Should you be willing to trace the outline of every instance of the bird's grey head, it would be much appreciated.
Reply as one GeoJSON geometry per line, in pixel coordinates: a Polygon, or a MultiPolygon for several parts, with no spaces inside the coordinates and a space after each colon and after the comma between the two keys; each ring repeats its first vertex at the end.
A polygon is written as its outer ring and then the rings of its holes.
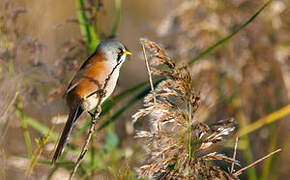
{"type": "Polygon", "coordinates": [[[125,61],[126,57],[126,56],[131,54],[125,47],[125,46],[118,41],[114,40],[108,40],[101,42],[98,46],[98,48],[103,54],[110,63],[117,64],[121,64],[125,61]]]}

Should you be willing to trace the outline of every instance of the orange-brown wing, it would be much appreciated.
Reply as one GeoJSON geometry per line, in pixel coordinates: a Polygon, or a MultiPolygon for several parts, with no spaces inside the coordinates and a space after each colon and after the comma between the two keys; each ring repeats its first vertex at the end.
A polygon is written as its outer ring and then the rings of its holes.
{"type": "Polygon", "coordinates": [[[71,92],[72,92],[82,98],[83,98],[93,92],[101,88],[103,84],[105,79],[110,72],[111,69],[105,64],[105,60],[102,54],[97,52],[96,53],[88,58],[81,67],[76,74],[70,83],[70,84],[66,92],[67,95],[71,92]]]}

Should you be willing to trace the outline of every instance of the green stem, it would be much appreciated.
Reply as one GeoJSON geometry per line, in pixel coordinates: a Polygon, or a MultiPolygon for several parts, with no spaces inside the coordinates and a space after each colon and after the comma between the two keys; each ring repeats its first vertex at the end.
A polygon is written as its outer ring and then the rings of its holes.
{"type": "Polygon", "coordinates": [[[14,67],[12,59],[9,59],[8,64],[8,70],[10,75],[14,75],[15,74],[14,67]]]}
{"type": "Polygon", "coordinates": [[[115,22],[111,33],[111,37],[114,38],[116,35],[120,24],[121,16],[121,0],[115,0],[115,7],[116,11],[115,18],[115,22]]]}
{"type": "MultiPolygon", "coordinates": [[[[243,151],[247,164],[248,163],[254,162],[254,160],[253,155],[251,150],[250,141],[248,135],[246,135],[240,140],[243,140],[245,143],[246,148],[243,151]]],[[[255,169],[255,167],[253,166],[247,170],[247,175],[248,173],[249,180],[257,180],[257,175],[255,169]]],[[[241,112],[239,112],[237,118],[238,122],[240,126],[240,128],[242,128],[246,126],[245,117],[243,113],[241,112]]]]}
{"type": "MultiPolygon", "coordinates": [[[[271,156],[266,160],[265,160],[263,169],[262,173],[261,180],[265,180],[269,179],[268,176],[269,176],[271,167],[273,160],[273,158],[275,157],[271,156]]],[[[271,140],[270,146],[268,151],[269,153],[274,151],[276,147],[276,142],[277,136],[276,129],[276,125],[273,124],[270,129],[271,134],[270,138],[270,142],[271,140]]],[[[272,170],[273,175],[275,174],[272,170]]]]}
{"type": "Polygon", "coordinates": [[[77,0],[77,8],[79,9],[78,12],[78,20],[80,24],[81,33],[84,37],[87,44],[90,44],[91,40],[91,37],[88,23],[87,22],[87,17],[85,12],[84,11],[84,4],[83,0],[77,0]]]}
{"type": "Polygon", "coordinates": [[[89,46],[90,53],[92,53],[96,48],[99,43],[99,40],[97,32],[93,25],[88,22],[88,19],[86,14],[84,10],[85,9],[85,5],[83,0],[77,0],[76,3],[77,1],[78,14],[78,20],[80,25],[81,33],[84,36],[86,44],[89,46]]]}
{"type": "MultiPolygon", "coordinates": [[[[90,167],[94,167],[95,165],[95,161],[96,157],[95,154],[96,156],[95,141],[96,134],[95,132],[92,136],[91,143],[91,156],[90,163],[90,167]]],[[[91,174],[91,176],[92,178],[94,174],[94,170],[96,169],[93,169],[90,174],[91,174]]]]}
{"type": "Polygon", "coordinates": [[[224,43],[230,39],[240,31],[243,29],[255,19],[269,4],[272,0],[268,0],[256,13],[241,26],[235,31],[226,37],[220,40],[210,47],[208,48],[197,56],[191,60],[188,64],[189,65],[191,65],[196,61],[200,59],[209,53],[213,50],[220,45],[224,43]]]}
{"type": "MultiPolygon", "coordinates": [[[[98,128],[98,131],[102,130],[104,128],[109,125],[109,124],[113,122],[124,112],[130,107],[140,100],[141,99],[145,97],[151,90],[151,86],[147,86],[146,88],[139,93],[133,98],[125,105],[122,107],[107,120],[98,128]]],[[[159,80],[154,83],[154,86],[157,86],[160,82],[164,80],[164,78],[159,80]]],[[[142,84],[143,87],[143,83],[140,84],[140,85],[142,84]]]]}
{"type": "Polygon", "coordinates": [[[32,157],[33,152],[32,149],[32,145],[31,140],[27,126],[27,124],[25,116],[23,110],[22,104],[18,95],[17,102],[16,114],[21,120],[21,124],[23,131],[25,141],[27,149],[28,155],[31,159],[32,157]]]}

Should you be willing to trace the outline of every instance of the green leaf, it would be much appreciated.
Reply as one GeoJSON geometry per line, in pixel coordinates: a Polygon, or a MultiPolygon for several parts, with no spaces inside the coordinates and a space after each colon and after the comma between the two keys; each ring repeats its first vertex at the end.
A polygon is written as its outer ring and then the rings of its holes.
{"type": "Polygon", "coordinates": [[[133,93],[143,87],[149,82],[146,81],[144,82],[142,82],[122,92],[118,95],[112,98],[111,100],[109,99],[102,104],[102,111],[101,116],[102,116],[108,112],[110,110],[119,102],[133,93]]]}
{"type": "Polygon", "coordinates": [[[106,143],[103,149],[102,154],[104,155],[106,154],[118,145],[119,141],[118,137],[112,130],[108,130],[107,132],[106,139],[106,143]]]}
{"type": "Polygon", "coordinates": [[[96,48],[99,43],[99,39],[98,36],[97,31],[92,24],[89,23],[88,20],[87,16],[84,10],[85,8],[84,1],[82,0],[77,0],[76,3],[77,8],[79,9],[77,14],[79,23],[80,25],[81,34],[82,34],[84,38],[86,43],[89,47],[89,49],[91,53],[95,51],[96,48]]]}
{"type": "MultiPolygon", "coordinates": [[[[49,128],[38,121],[24,114],[25,115],[23,115],[28,125],[29,125],[39,132],[43,135],[47,135],[50,130],[49,128]]],[[[58,135],[56,133],[52,132],[51,132],[49,137],[52,141],[56,142],[58,139],[58,135]]]]}
{"type": "Polygon", "coordinates": [[[102,161],[103,157],[115,148],[119,144],[119,140],[117,135],[111,130],[108,130],[106,136],[106,142],[102,150],[98,155],[98,156],[95,160],[93,164],[90,165],[86,171],[86,172],[82,178],[83,179],[87,178],[91,173],[95,169],[97,168],[102,169],[106,168],[106,164],[102,161]]]}
{"type": "Polygon", "coordinates": [[[28,120],[23,111],[22,103],[21,102],[19,97],[18,95],[17,100],[16,115],[21,121],[21,125],[23,130],[24,138],[25,141],[28,154],[29,157],[32,158],[32,155],[33,153],[31,140],[27,126],[27,120],[28,120]]]}
{"type": "MultiPolygon", "coordinates": [[[[265,180],[270,179],[269,175],[271,175],[271,178],[274,179],[275,179],[275,174],[273,169],[275,166],[274,162],[275,158],[274,156],[271,156],[265,160],[262,172],[260,179],[261,180],[265,180]]],[[[270,133],[271,135],[269,141],[270,141],[270,145],[268,151],[268,153],[272,152],[276,149],[278,133],[276,133],[277,131],[277,126],[276,124],[272,124],[270,128],[270,133]]]]}
{"type": "Polygon", "coordinates": [[[203,57],[209,53],[217,47],[223,44],[233,37],[235,35],[240,31],[243,29],[255,19],[269,4],[271,1],[272,0],[268,0],[255,14],[251,17],[241,26],[235,31],[226,37],[220,40],[210,47],[208,48],[197,56],[191,60],[188,64],[188,65],[192,65],[195,62],[203,57]]]}
{"type": "MultiPolygon", "coordinates": [[[[50,130],[48,127],[36,120],[24,114],[23,115],[23,116],[28,125],[30,126],[43,135],[47,135],[50,130]]],[[[68,144],[66,148],[70,151],[74,153],[75,154],[80,155],[78,154],[82,151],[80,149],[75,147],[71,144],[68,144]]],[[[50,134],[49,139],[55,142],[59,141],[58,140],[58,135],[54,132],[50,132],[50,134]]],[[[89,161],[90,159],[90,157],[88,156],[86,156],[84,157],[85,161],[89,161]]],[[[61,158],[62,160],[66,153],[65,151],[61,158]]],[[[60,160],[59,162],[61,162],[60,160]]]]}

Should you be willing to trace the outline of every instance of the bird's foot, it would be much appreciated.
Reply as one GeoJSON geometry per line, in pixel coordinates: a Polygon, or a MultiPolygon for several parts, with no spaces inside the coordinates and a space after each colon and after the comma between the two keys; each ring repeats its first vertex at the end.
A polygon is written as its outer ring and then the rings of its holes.
{"type": "Polygon", "coordinates": [[[101,98],[105,97],[106,93],[106,90],[102,89],[101,89],[96,92],[99,96],[101,98]]]}

